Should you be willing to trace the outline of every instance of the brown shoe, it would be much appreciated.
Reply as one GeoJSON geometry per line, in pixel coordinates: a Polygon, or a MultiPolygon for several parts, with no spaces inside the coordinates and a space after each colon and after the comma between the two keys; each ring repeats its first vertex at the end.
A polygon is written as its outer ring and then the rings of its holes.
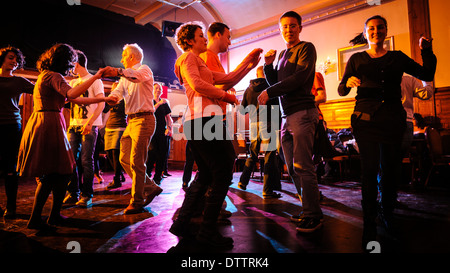
{"type": "Polygon", "coordinates": [[[162,188],[158,187],[157,187],[147,195],[144,205],[143,205],[144,207],[151,203],[154,198],[160,194],[163,190],[162,188]]]}
{"type": "Polygon", "coordinates": [[[140,213],[144,211],[143,206],[139,206],[134,204],[129,204],[127,208],[124,210],[124,214],[135,214],[140,213]]]}

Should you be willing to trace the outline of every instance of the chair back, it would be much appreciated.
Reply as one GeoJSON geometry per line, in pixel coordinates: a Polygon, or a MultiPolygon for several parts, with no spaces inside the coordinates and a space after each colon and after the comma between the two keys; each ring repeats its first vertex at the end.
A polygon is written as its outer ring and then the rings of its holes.
{"type": "Polygon", "coordinates": [[[437,130],[437,129],[431,127],[427,127],[425,131],[425,138],[426,138],[429,149],[430,154],[433,160],[442,156],[443,154],[443,149],[442,140],[440,134],[437,130]]]}

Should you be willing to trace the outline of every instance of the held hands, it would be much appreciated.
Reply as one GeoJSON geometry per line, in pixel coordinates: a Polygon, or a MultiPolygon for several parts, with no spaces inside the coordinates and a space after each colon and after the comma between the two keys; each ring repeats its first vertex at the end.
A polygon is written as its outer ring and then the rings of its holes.
{"type": "Polygon", "coordinates": [[[117,68],[112,67],[108,66],[104,68],[100,68],[94,76],[95,77],[99,79],[101,78],[114,77],[118,76],[117,68]]]}
{"type": "Polygon", "coordinates": [[[109,96],[104,98],[106,103],[109,103],[107,104],[112,106],[117,104],[119,100],[119,98],[115,96],[109,96]]]}
{"type": "Polygon", "coordinates": [[[359,87],[361,83],[361,80],[356,77],[353,76],[351,77],[347,80],[346,87],[348,88],[359,87]]]}
{"type": "Polygon", "coordinates": [[[104,74],[106,72],[107,68],[100,68],[94,76],[96,79],[102,79],[100,78],[105,77],[104,74]]]}
{"type": "Polygon", "coordinates": [[[432,44],[432,42],[433,38],[428,38],[424,36],[422,36],[419,40],[419,47],[421,50],[429,48],[431,48],[432,44]]]}
{"type": "Polygon", "coordinates": [[[268,65],[272,64],[274,62],[276,55],[277,51],[275,50],[270,50],[265,54],[264,58],[265,60],[265,64],[268,65]]]}
{"type": "Polygon", "coordinates": [[[105,71],[103,75],[103,77],[117,77],[118,75],[118,69],[113,67],[107,66],[106,68],[105,66],[105,71]]]}

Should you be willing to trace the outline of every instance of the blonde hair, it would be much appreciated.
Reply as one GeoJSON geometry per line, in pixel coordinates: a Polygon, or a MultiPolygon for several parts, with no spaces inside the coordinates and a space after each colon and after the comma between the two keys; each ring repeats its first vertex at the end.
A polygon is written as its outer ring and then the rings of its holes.
{"type": "Polygon", "coordinates": [[[123,48],[123,50],[130,49],[130,50],[135,57],[141,62],[143,61],[144,55],[142,48],[137,44],[135,43],[131,44],[126,44],[123,48]]]}

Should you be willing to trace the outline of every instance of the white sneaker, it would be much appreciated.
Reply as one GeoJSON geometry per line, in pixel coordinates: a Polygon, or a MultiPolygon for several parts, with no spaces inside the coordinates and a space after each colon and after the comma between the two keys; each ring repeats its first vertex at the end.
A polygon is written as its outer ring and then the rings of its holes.
{"type": "Polygon", "coordinates": [[[91,197],[87,197],[81,196],[79,200],[76,204],[77,206],[84,207],[88,207],[92,205],[92,199],[91,197]]]}

